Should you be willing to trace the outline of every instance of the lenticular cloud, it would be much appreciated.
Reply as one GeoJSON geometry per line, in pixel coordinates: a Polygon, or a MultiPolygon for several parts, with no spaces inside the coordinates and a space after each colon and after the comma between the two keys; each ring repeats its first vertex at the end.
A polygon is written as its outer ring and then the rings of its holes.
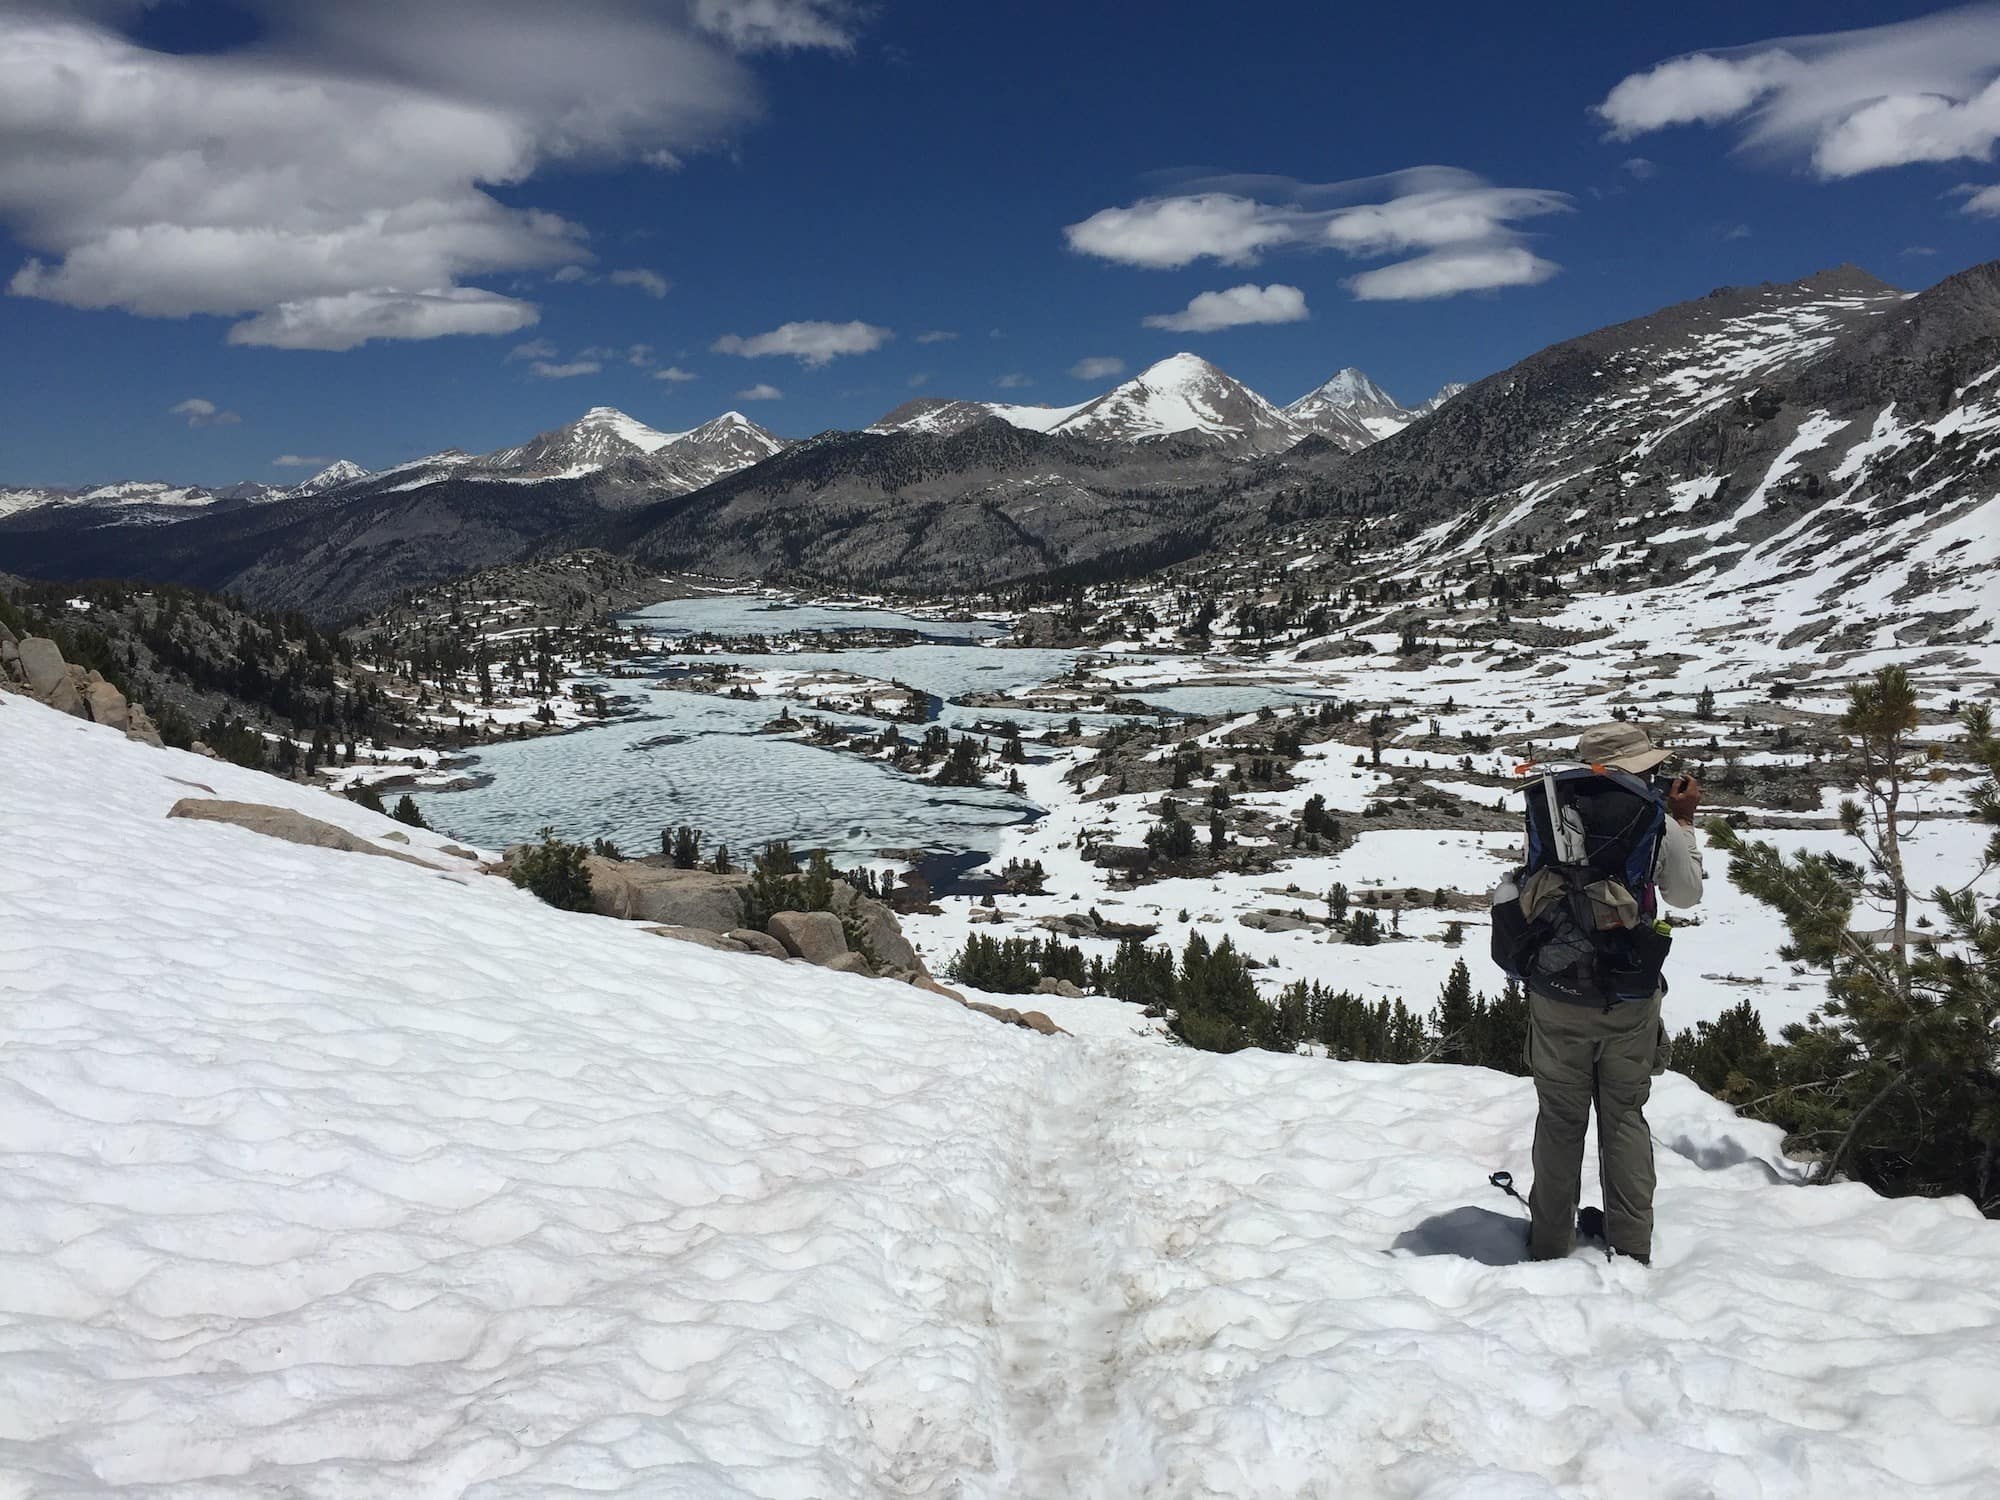
{"type": "MultiPolygon", "coordinates": [[[[1528,250],[1520,221],[1569,211],[1569,197],[1550,190],[1496,187],[1470,171],[1432,166],[1334,184],[1305,184],[1269,176],[1235,176],[1183,183],[1180,191],[1101,211],[1065,228],[1066,242],[1077,253],[1145,269],[1176,269],[1206,259],[1230,266],[1254,265],[1271,252],[1332,249],[1359,260],[1417,253],[1413,258],[1357,274],[1347,285],[1363,301],[1430,297],[1544,281],[1560,268],[1528,250]]],[[[1184,312],[1146,319],[1150,326],[1197,331],[1244,322],[1292,322],[1304,316],[1303,300],[1288,308],[1270,296],[1275,289],[1249,286],[1204,295],[1184,312]],[[1242,310],[1268,314],[1219,322],[1232,298],[1242,310]]]]}
{"type": "Polygon", "coordinates": [[[1869,29],[1786,39],[1671,59],[1621,80],[1594,110],[1618,141],[1680,124],[1740,125],[1746,149],[1805,162],[1822,178],[1841,178],[1909,163],[1991,159],[2000,140],[2000,6],[1973,7],[1869,29]]]}

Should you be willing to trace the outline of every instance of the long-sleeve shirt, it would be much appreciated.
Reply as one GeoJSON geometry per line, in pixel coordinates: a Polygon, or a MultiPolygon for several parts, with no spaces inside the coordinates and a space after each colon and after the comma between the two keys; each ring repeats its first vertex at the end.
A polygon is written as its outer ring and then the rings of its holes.
{"type": "Polygon", "coordinates": [[[1698,836],[1693,827],[1685,825],[1670,817],[1667,821],[1656,852],[1655,881],[1659,896],[1674,907],[1689,908],[1698,904],[1703,893],[1704,873],[1698,836]]]}

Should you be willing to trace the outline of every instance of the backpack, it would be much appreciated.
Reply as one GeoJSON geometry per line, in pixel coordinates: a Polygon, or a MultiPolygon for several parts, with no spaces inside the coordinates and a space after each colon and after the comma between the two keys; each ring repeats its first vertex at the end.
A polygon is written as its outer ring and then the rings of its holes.
{"type": "Polygon", "coordinates": [[[1622,1001],[1647,1000],[1664,989],[1663,969],[1672,936],[1658,917],[1654,872],[1667,815],[1663,797],[1645,780],[1613,767],[1583,767],[1546,773],[1526,785],[1526,863],[1493,892],[1492,955],[1498,967],[1539,995],[1568,1003],[1598,1005],[1607,1011],[1622,1001]]]}

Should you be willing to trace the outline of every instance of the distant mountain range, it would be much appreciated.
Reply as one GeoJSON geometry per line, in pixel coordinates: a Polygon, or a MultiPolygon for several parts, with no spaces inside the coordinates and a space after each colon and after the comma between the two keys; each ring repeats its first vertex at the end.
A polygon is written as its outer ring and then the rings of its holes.
{"type": "Polygon", "coordinates": [[[734,412],[686,432],[661,432],[608,408],[494,454],[440,453],[371,475],[338,470],[282,491],[201,491],[151,484],[62,493],[0,514],[0,569],[47,578],[124,577],[184,582],[334,619],[375,608],[409,588],[586,544],[655,568],[818,584],[954,593],[1034,581],[1057,586],[1233,557],[1252,567],[1290,547],[1340,554],[1363,528],[1386,544],[1443,548],[1470,570],[1489,557],[1579,548],[1610,565],[1658,571],[1750,552],[1775,537],[1843,546],[1887,515],[1932,519],[2000,483],[2000,262],[1910,296],[1848,266],[1787,283],[1726,289],[1552,346],[1476,383],[1408,409],[1352,369],[1280,408],[1196,355],[1174,355],[1085,403],[1059,408],[926,399],[898,408],[862,432],[831,431],[788,444],[734,412]]]}
{"type": "MultiPolygon", "coordinates": [[[[775,455],[788,443],[739,412],[729,411],[685,432],[659,431],[612,407],[595,407],[574,422],[482,456],[451,448],[375,472],[342,458],[290,487],[248,481],[217,488],[131,480],[88,488],[0,488],[0,518],[45,509],[44,523],[84,527],[161,524],[306,498],[413,492],[447,480],[534,484],[590,478],[605,509],[622,509],[692,492],[775,455]]],[[[1062,408],[924,397],[899,407],[865,430],[872,434],[907,433],[946,436],[995,420],[1021,430],[1117,444],[1202,443],[1240,453],[1281,453],[1316,433],[1349,453],[1390,436],[1466,387],[1450,384],[1419,408],[1404,408],[1359,370],[1346,369],[1289,407],[1280,408],[1197,355],[1181,352],[1089,401],[1062,408]]]]}
{"type": "Polygon", "coordinates": [[[865,430],[877,434],[904,432],[949,436],[995,418],[1021,430],[1120,442],[1145,442],[1164,439],[1207,441],[1257,452],[1280,453],[1315,433],[1350,453],[1385,438],[1432,411],[1466,387],[1452,383],[1418,408],[1404,408],[1359,370],[1350,367],[1283,409],[1198,356],[1185,352],[1169,357],[1093,400],[1062,408],[925,397],[905,403],[865,430]]]}
{"type": "Polygon", "coordinates": [[[0,489],[0,518],[45,507],[87,512],[86,523],[168,523],[201,511],[214,513],[311,497],[353,497],[363,494],[409,492],[446,479],[532,482],[580,478],[613,470],[628,488],[649,498],[685,493],[780,451],[785,442],[734,410],[687,431],[662,433],[611,407],[596,407],[568,425],[481,457],[448,449],[379,472],[339,459],[299,484],[283,488],[251,481],[216,489],[147,481],[118,483],[87,489],[33,488],[0,489]]]}

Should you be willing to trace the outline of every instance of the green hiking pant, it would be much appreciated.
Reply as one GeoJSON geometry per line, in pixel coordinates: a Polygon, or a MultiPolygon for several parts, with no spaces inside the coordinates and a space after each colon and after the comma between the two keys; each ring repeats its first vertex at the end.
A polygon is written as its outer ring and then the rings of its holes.
{"type": "Polygon", "coordinates": [[[1651,1255],[1655,1174],[1652,1141],[1643,1110],[1649,1097],[1652,1077],[1665,1063],[1660,998],[1615,1004],[1611,1010],[1556,1001],[1531,993],[1527,1058],[1535,1080],[1539,1109],[1533,1148],[1530,1254],[1535,1259],[1562,1258],[1573,1250],[1585,1137],[1593,1105],[1596,1113],[1607,1239],[1612,1248],[1627,1255],[1651,1255]]]}

